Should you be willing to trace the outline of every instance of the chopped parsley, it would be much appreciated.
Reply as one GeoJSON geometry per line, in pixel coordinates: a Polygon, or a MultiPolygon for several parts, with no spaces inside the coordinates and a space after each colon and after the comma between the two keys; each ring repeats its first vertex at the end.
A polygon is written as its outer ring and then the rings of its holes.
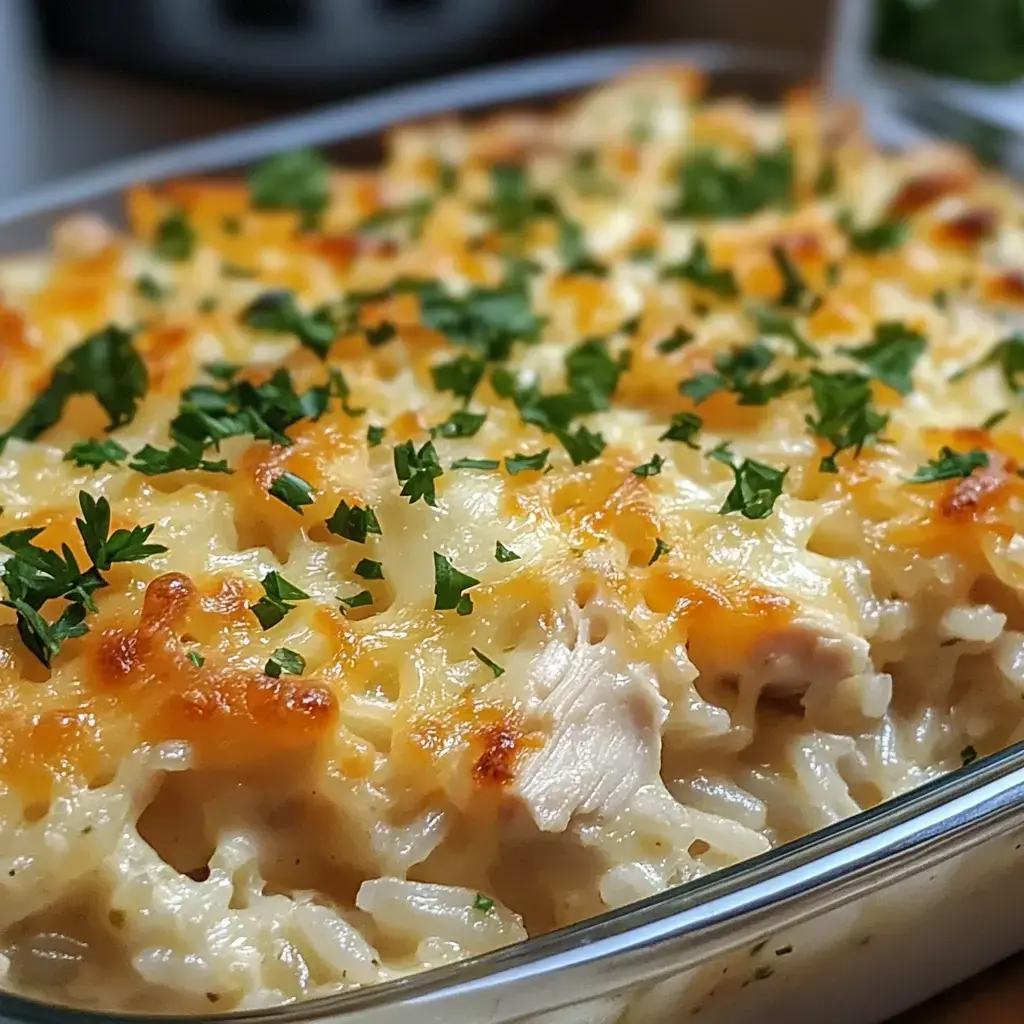
{"type": "Polygon", "coordinates": [[[943,446],[935,459],[930,459],[926,465],[918,467],[912,476],[906,479],[908,483],[917,484],[936,482],[968,477],[977,469],[986,468],[989,464],[989,457],[985,452],[975,449],[962,453],[957,452],[947,446],[943,446]]]}
{"type": "Polygon", "coordinates": [[[565,273],[569,275],[589,275],[601,277],[607,276],[608,268],[595,259],[587,250],[584,231],[578,223],[563,216],[560,220],[560,236],[559,249],[565,273]]]}
{"type": "Polygon", "coordinates": [[[738,467],[733,461],[727,446],[721,446],[710,455],[733,469],[735,481],[720,510],[720,514],[739,512],[747,519],[755,520],[766,518],[772,511],[775,503],[781,494],[788,469],[781,470],[747,458],[738,467]]]}
{"type": "Polygon", "coordinates": [[[286,648],[278,648],[273,653],[265,665],[264,671],[267,676],[274,678],[279,678],[284,674],[301,676],[306,667],[306,662],[303,656],[286,648]]]}
{"type": "Polygon", "coordinates": [[[531,343],[538,339],[545,320],[532,312],[525,283],[507,281],[498,288],[475,287],[463,296],[451,296],[438,281],[429,281],[418,286],[422,321],[426,327],[444,334],[453,343],[470,347],[487,361],[506,359],[516,341],[531,343]]]}
{"type": "Polygon", "coordinates": [[[492,471],[498,469],[500,465],[499,460],[483,458],[460,458],[452,462],[451,469],[456,470],[460,470],[467,469],[485,471],[492,471]]]}
{"type": "Polygon", "coordinates": [[[475,436],[481,428],[487,417],[487,413],[473,413],[464,409],[455,412],[449,416],[447,420],[430,429],[432,435],[447,438],[466,438],[475,436]]]}
{"type": "Polygon", "coordinates": [[[699,287],[712,292],[724,298],[733,298],[739,295],[739,288],[732,270],[727,268],[716,268],[711,265],[706,244],[699,238],[695,243],[688,258],[680,263],[664,266],[660,273],[661,279],[680,278],[686,280],[699,287]]]}
{"type": "Polygon", "coordinates": [[[332,516],[325,522],[329,533],[357,543],[365,543],[369,534],[380,536],[382,532],[374,511],[369,507],[363,507],[356,505],[349,506],[345,500],[341,500],[332,516]]]}
{"type": "Polygon", "coordinates": [[[369,559],[362,558],[356,566],[354,571],[357,576],[369,580],[373,579],[380,580],[385,579],[381,562],[369,559]]]}
{"type": "Polygon", "coordinates": [[[823,438],[833,445],[833,451],[821,459],[819,466],[821,472],[837,473],[836,457],[842,450],[851,449],[858,456],[864,446],[874,441],[887,426],[888,416],[877,411],[872,405],[872,394],[869,380],[857,373],[827,373],[812,369],[809,380],[817,416],[807,416],[806,422],[816,436],[823,438]]]}
{"type": "Polygon", "coordinates": [[[315,499],[315,492],[309,483],[300,477],[289,472],[284,472],[275,478],[268,489],[268,493],[288,506],[301,515],[303,506],[312,504],[315,499]]]}
{"type": "Polygon", "coordinates": [[[171,421],[170,430],[173,446],[165,451],[148,445],[135,455],[131,468],[149,475],[197,469],[214,472],[231,472],[225,461],[210,462],[203,459],[204,452],[231,437],[250,435],[277,445],[290,446],[293,442],[283,431],[302,419],[318,420],[328,409],[332,398],[347,399],[348,389],[341,375],[332,371],[327,384],[314,386],[304,393],[296,392],[290,373],[282,366],[264,383],[255,385],[248,381],[227,381],[221,385],[199,384],[188,389],[182,394],[178,415],[171,421]]]}
{"type": "Polygon", "coordinates": [[[803,358],[814,359],[820,356],[819,350],[803,337],[797,326],[795,317],[772,309],[757,309],[754,314],[759,332],[768,336],[782,337],[792,342],[797,358],[803,358]]]}
{"type": "Polygon", "coordinates": [[[433,366],[431,372],[435,389],[444,392],[450,392],[456,397],[468,402],[475,391],[483,375],[486,363],[482,360],[463,354],[450,361],[433,366]]]}
{"type": "Polygon", "coordinates": [[[110,531],[111,509],[106,497],[97,499],[83,490],[78,496],[82,516],[75,521],[91,565],[83,571],[69,547],[64,544],[60,553],[35,546],[32,541],[44,531],[41,527],[18,530],[0,536],[0,544],[13,554],[4,564],[0,580],[6,588],[7,598],[0,603],[16,611],[18,632],[29,651],[48,668],[65,640],[82,636],[89,630],[84,621],[88,613],[97,611],[92,594],[108,585],[102,575],[114,564],[138,561],[167,551],[166,546],[148,543],[155,525],[110,531]],[[55,621],[47,621],[40,612],[46,602],[62,598],[69,602],[55,621]]]}
{"type": "Polygon", "coordinates": [[[57,362],[52,371],[50,380],[11,427],[0,435],[0,452],[10,438],[34,440],[59,421],[70,398],[75,395],[92,395],[109,417],[108,431],[130,423],[148,389],[148,376],[145,365],[135,348],[129,332],[111,325],[85,339],[57,362]]]}
{"type": "Polygon", "coordinates": [[[506,471],[513,476],[525,471],[535,471],[544,469],[550,453],[550,447],[533,454],[520,454],[505,457],[504,462],[506,471]]]}
{"type": "Polygon", "coordinates": [[[635,467],[631,470],[632,474],[642,478],[654,476],[660,474],[665,461],[661,454],[655,453],[649,461],[635,467]]]}
{"type": "Polygon", "coordinates": [[[656,343],[656,349],[659,353],[666,354],[670,354],[679,350],[692,343],[695,339],[695,335],[681,326],[677,326],[670,335],[656,343]]]}
{"type": "Polygon", "coordinates": [[[695,450],[699,450],[699,446],[694,440],[703,428],[703,419],[692,411],[674,414],[667,430],[658,439],[662,441],[667,440],[680,442],[695,450]]]}
{"type": "Polygon", "coordinates": [[[404,229],[409,236],[417,239],[422,233],[424,224],[434,205],[433,198],[424,196],[413,199],[405,203],[383,208],[369,215],[355,229],[361,234],[375,233],[397,226],[404,229]]]}
{"type": "Polygon", "coordinates": [[[905,243],[911,232],[907,223],[898,219],[882,220],[870,227],[858,228],[854,225],[852,216],[847,210],[838,219],[838,225],[845,234],[852,249],[860,252],[876,254],[898,249],[905,243]]]}
{"type": "Polygon", "coordinates": [[[195,668],[202,668],[205,663],[205,657],[196,651],[189,651],[186,655],[187,658],[195,668]]]}
{"type": "Polygon", "coordinates": [[[606,447],[606,441],[600,433],[590,431],[586,427],[581,425],[574,432],[569,430],[557,430],[556,435],[575,466],[587,463],[599,457],[606,447]]]}
{"type": "Polygon", "coordinates": [[[774,363],[776,355],[766,344],[758,341],[746,346],[740,346],[727,353],[718,353],[715,358],[715,370],[698,374],[681,382],[679,386],[680,392],[699,404],[720,390],[735,393],[739,405],[761,406],[801,386],[802,380],[786,370],[770,378],[765,373],[774,363]]]}
{"type": "MultiPolygon", "coordinates": [[[[472,908],[485,914],[490,912],[494,907],[495,903],[492,899],[483,894],[478,892],[475,897],[472,908]]],[[[498,668],[495,665],[474,649],[474,653],[486,664],[494,669],[498,668]]],[[[504,670],[496,670],[496,676],[501,674],[504,670]]]]}
{"type": "Polygon", "coordinates": [[[685,155],[678,170],[680,197],[666,212],[668,216],[676,218],[716,219],[745,217],[768,207],[785,207],[791,202],[793,187],[793,155],[787,146],[771,151],[754,153],[746,162],[728,161],[715,150],[701,149],[685,155]]]}
{"type": "Polygon", "coordinates": [[[386,433],[386,428],[378,425],[368,425],[366,434],[368,445],[370,448],[380,446],[386,433]]]}
{"type": "Polygon", "coordinates": [[[293,292],[285,290],[276,290],[263,293],[251,302],[240,314],[239,319],[245,325],[257,331],[290,334],[296,337],[300,344],[314,352],[320,359],[325,359],[337,336],[338,328],[329,310],[325,306],[311,313],[304,313],[298,306],[293,292]]]}
{"type": "Polygon", "coordinates": [[[166,216],[157,226],[152,247],[155,254],[163,259],[170,261],[186,261],[192,256],[197,240],[196,232],[184,212],[174,211],[166,216]]]}
{"type": "Polygon", "coordinates": [[[375,326],[363,328],[363,332],[370,347],[379,347],[391,341],[397,336],[398,332],[395,324],[389,321],[383,321],[375,326]]]}
{"type": "Polygon", "coordinates": [[[988,431],[991,430],[1004,420],[1010,415],[1010,410],[1006,409],[1000,409],[988,416],[981,425],[981,429],[988,431]]]}
{"type": "Polygon", "coordinates": [[[409,498],[411,505],[421,498],[432,507],[436,507],[435,480],[444,473],[432,442],[428,441],[417,451],[411,439],[393,448],[393,456],[397,479],[404,484],[400,495],[409,498]]]}
{"type": "Polygon", "coordinates": [[[473,609],[472,599],[465,591],[477,585],[480,581],[456,569],[447,558],[435,551],[433,555],[434,567],[434,578],[435,610],[448,610],[455,609],[459,615],[469,615],[473,609]]]}
{"type": "Polygon", "coordinates": [[[648,563],[649,566],[654,564],[664,555],[671,551],[671,547],[662,538],[657,538],[654,551],[648,563]]]}
{"type": "Polygon", "coordinates": [[[1024,335],[1013,334],[997,343],[979,362],[963,369],[953,376],[951,380],[959,380],[975,370],[985,366],[994,365],[999,367],[1007,387],[1018,395],[1024,395],[1024,335]]]}
{"type": "Polygon", "coordinates": [[[907,395],[913,390],[912,373],[917,361],[927,348],[927,339],[919,332],[898,321],[886,321],[875,325],[873,341],[858,348],[841,350],[865,365],[872,377],[886,384],[902,395],[907,395]]]}
{"type": "Polygon", "coordinates": [[[101,441],[92,439],[72,444],[64,456],[64,461],[70,461],[80,468],[87,468],[98,469],[107,464],[118,465],[128,457],[129,452],[112,437],[101,441]]]}
{"type": "Polygon", "coordinates": [[[521,234],[535,217],[555,216],[557,209],[552,197],[532,191],[525,169],[513,164],[499,164],[491,167],[492,199],[487,209],[497,230],[506,234],[521,234]]]}
{"type": "Polygon", "coordinates": [[[254,207],[264,209],[291,209],[301,212],[303,227],[315,227],[330,201],[330,165],[320,154],[308,149],[298,149],[271,156],[252,170],[248,178],[251,202],[254,207]]]}
{"type": "Polygon", "coordinates": [[[148,274],[142,274],[136,280],[135,285],[135,289],[138,295],[147,301],[155,303],[161,301],[165,295],[165,290],[154,277],[148,274]]]}
{"type": "Polygon", "coordinates": [[[345,608],[352,609],[371,606],[373,603],[373,596],[371,592],[367,590],[363,590],[348,598],[338,597],[344,611],[345,608]]]}
{"type": "MultiPolygon", "coordinates": [[[[492,660],[477,648],[473,647],[472,652],[480,662],[492,671],[494,678],[497,678],[504,674],[505,669],[492,660]]],[[[494,902],[478,894],[474,904],[474,908],[485,912],[491,909],[494,902]]]]}
{"type": "Polygon", "coordinates": [[[506,547],[501,541],[496,541],[495,558],[499,563],[508,563],[516,560],[520,560],[521,556],[512,550],[506,547]]]}
{"type": "Polygon", "coordinates": [[[773,244],[770,250],[772,258],[782,278],[783,288],[777,300],[779,306],[806,311],[814,310],[819,300],[810,289],[793,260],[782,244],[773,244]]]}
{"type": "Polygon", "coordinates": [[[279,573],[271,570],[263,579],[261,584],[264,590],[264,596],[257,602],[249,607],[259,622],[263,630],[267,630],[281,622],[285,616],[296,607],[295,602],[309,599],[309,595],[289,582],[279,573]]]}

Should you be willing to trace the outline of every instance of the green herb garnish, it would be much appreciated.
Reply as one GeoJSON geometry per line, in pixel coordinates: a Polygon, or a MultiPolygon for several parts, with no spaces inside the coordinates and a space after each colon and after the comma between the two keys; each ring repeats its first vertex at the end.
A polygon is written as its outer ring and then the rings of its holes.
{"type": "MultiPolygon", "coordinates": [[[[473,905],[473,909],[477,910],[483,913],[489,913],[495,905],[493,900],[483,894],[478,892],[475,897],[473,905]]],[[[474,653],[486,664],[491,668],[496,670],[496,676],[501,674],[504,670],[499,668],[474,649],[474,653]]]]}
{"type": "Polygon", "coordinates": [[[485,367],[485,361],[463,354],[448,362],[432,366],[431,371],[435,389],[442,392],[447,391],[468,403],[482,377],[485,367]]]}
{"type": "MultiPolygon", "coordinates": [[[[477,648],[473,647],[472,651],[481,663],[487,667],[492,671],[494,678],[497,678],[504,674],[505,669],[489,658],[477,648]]],[[[478,894],[474,903],[474,908],[486,912],[490,910],[494,902],[478,894]]]]}
{"type": "Polygon", "coordinates": [[[434,565],[434,576],[435,610],[449,610],[454,609],[461,615],[468,615],[473,609],[472,599],[465,591],[477,585],[480,581],[455,568],[447,558],[435,551],[433,555],[434,565]]]}
{"type": "Polygon", "coordinates": [[[599,457],[606,447],[606,441],[600,433],[590,431],[584,426],[579,426],[574,432],[569,430],[557,430],[556,435],[575,466],[587,463],[599,457]]]}
{"type": "Polygon", "coordinates": [[[358,543],[365,543],[368,535],[383,535],[374,511],[370,507],[350,506],[342,499],[335,511],[325,524],[330,533],[358,543]]]}
{"type": "Polygon", "coordinates": [[[432,435],[447,438],[465,438],[475,436],[481,428],[487,417],[487,413],[473,413],[464,409],[457,411],[449,416],[447,420],[430,429],[432,435]]]}
{"type": "Polygon", "coordinates": [[[671,551],[671,547],[661,538],[657,538],[654,551],[648,563],[649,566],[652,565],[664,555],[671,551]]]}
{"type": "Polygon", "coordinates": [[[694,440],[703,427],[703,419],[698,415],[691,412],[684,412],[673,415],[669,428],[658,439],[662,441],[667,440],[680,442],[695,450],[699,450],[699,446],[694,440]]]}
{"type": "Polygon", "coordinates": [[[781,470],[747,458],[738,466],[734,463],[726,446],[721,446],[711,455],[733,470],[735,481],[720,510],[720,514],[739,512],[746,518],[753,520],[766,518],[772,511],[775,503],[781,494],[788,469],[781,470]]]}
{"type": "Polygon", "coordinates": [[[111,437],[101,441],[91,439],[87,441],[73,443],[64,456],[64,461],[70,461],[80,468],[88,468],[97,469],[107,464],[118,465],[128,457],[128,451],[111,437]]]}
{"type": "Polygon", "coordinates": [[[382,580],[384,576],[381,562],[364,558],[359,561],[354,570],[356,575],[369,580],[373,579],[382,580]]]}
{"type": "Polygon", "coordinates": [[[935,459],[930,459],[925,466],[918,467],[912,476],[906,479],[908,483],[917,484],[928,483],[968,477],[977,469],[989,467],[989,457],[985,452],[975,449],[962,453],[957,452],[947,446],[943,446],[935,459]]]}
{"type": "Polygon", "coordinates": [[[654,476],[660,474],[665,461],[661,454],[655,453],[649,461],[635,467],[631,470],[632,474],[642,478],[654,476]]]}
{"type": "Polygon", "coordinates": [[[909,236],[910,230],[906,222],[897,219],[880,221],[875,225],[864,228],[855,228],[850,211],[845,211],[838,219],[839,228],[845,233],[852,249],[860,252],[876,254],[897,249],[903,245],[909,236]]]}
{"type": "Polygon", "coordinates": [[[773,151],[756,153],[745,162],[728,162],[716,150],[702,149],[685,155],[678,171],[680,195],[675,204],[666,212],[669,217],[718,219],[744,217],[770,206],[785,207],[791,202],[793,186],[793,155],[787,146],[773,151]]]}
{"type": "Polygon", "coordinates": [[[421,498],[432,507],[436,507],[435,480],[444,474],[432,442],[428,441],[417,451],[410,439],[392,450],[397,479],[404,484],[400,495],[409,498],[411,505],[421,498]]]}
{"type": "Polygon", "coordinates": [[[504,545],[500,541],[496,541],[495,558],[500,563],[508,563],[516,560],[520,560],[521,556],[504,545]]]}
{"type": "Polygon", "coordinates": [[[378,425],[368,425],[366,434],[368,446],[372,448],[380,445],[386,433],[386,428],[378,425]]]}
{"type": "Polygon", "coordinates": [[[330,165],[320,154],[308,149],[298,149],[272,156],[253,169],[248,178],[252,206],[264,209],[292,209],[301,213],[304,227],[315,227],[330,201],[330,165]]]}
{"type": "Polygon", "coordinates": [[[311,313],[305,313],[298,307],[294,293],[287,291],[270,291],[259,296],[242,311],[239,318],[242,323],[257,331],[295,335],[302,346],[311,349],[320,359],[325,359],[337,336],[338,328],[329,311],[323,307],[311,313]]]}
{"type": "Polygon", "coordinates": [[[855,349],[840,349],[846,354],[865,364],[872,377],[888,385],[902,395],[907,395],[913,390],[912,371],[917,361],[927,348],[927,340],[924,335],[897,321],[888,321],[876,324],[872,342],[855,349]]]}
{"type": "Polygon", "coordinates": [[[309,595],[289,582],[279,573],[271,571],[260,581],[265,593],[255,604],[249,606],[259,622],[263,630],[267,630],[282,621],[284,617],[296,607],[295,602],[309,599],[309,595]]]}
{"type": "Polygon", "coordinates": [[[312,504],[315,499],[315,492],[309,483],[296,475],[289,472],[284,472],[275,478],[268,489],[268,493],[288,506],[301,515],[303,506],[312,504]]]}
{"type": "Polygon", "coordinates": [[[688,258],[679,263],[663,267],[660,273],[661,279],[680,278],[686,280],[701,288],[708,290],[724,298],[733,298],[739,295],[738,285],[731,269],[713,267],[710,261],[706,244],[699,238],[695,243],[688,258]]]}
{"type": "Polygon", "coordinates": [[[524,471],[544,469],[551,449],[547,448],[533,454],[520,454],[506,457],[504,461],[506,470],[510,475],[515,476],[524,471]]]}
{"type": "Polygon", "coordinates": [[[498,469],[500,465],[499,460],[483,458],[461,458],[452,462],[451,469],[456,470],[467,469],[485,471],[492,471],[498,469]]]}
{"type": "Polygon", "coordinates": [[[279,648],[273,652],[265,666],[264,671],[267,676],[278,679],[283,674],[301,676],[307,666],[304,656],[285,648],[279,648]]]}
{"type": "Polygon", "coordinates": [[[678,325],[669,336],[657,342],[655,347],[658,352],[664,354],[670,354],[679,350],[692,343],[695,339],[695,334],[678,325]]]}
{"type": "Polygon", "coordinates": [[[854,373],[828,373],[812,370],[809,381],[817,415],[807,417],[806,422],[815,435],[827,440],[834,446],[834,450],[820,461],[819,471],[833,473],[837,472],[836,456],[843,450],[852,449],[858,457],[863,447],[876,439],[888,424],[888,416],[880,413],[872,406],[872,395],[869,379],[854,373]]]}
{"type": "Polygon", "coordinates": [[[156,255],[166,260],[179,262],[188,260],[192,256],[197,240],[196,233],[183,211],[175,211],[166,216],[157,226],[153,243],[153,250],[156,255]]]}

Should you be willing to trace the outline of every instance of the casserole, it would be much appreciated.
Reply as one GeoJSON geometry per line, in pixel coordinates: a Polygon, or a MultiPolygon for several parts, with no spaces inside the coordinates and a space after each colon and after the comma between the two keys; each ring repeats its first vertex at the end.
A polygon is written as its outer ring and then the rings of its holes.
{"type": "MultiPolygon", "coordinates": [[[[481,1003],[461,1007],[450,998],[493,1000],[488,1019],[517,1019],[567,1002],[554,991],[579,975],[571,968],[599,965],[607,968],[599,982],[587,982],[588,995],[600,1000],[577,1007],[575,1019],[656,1019],[679,1011],[706,1012],[714,1019],[728,1019],[728,1013],[744,1014],[743,1001],[754,1000],[760,1009],[788,991],[820,1008],[823,998],[809,985],[784,984],[800,976],[802,964],[815,968],[814,958],[836,944],[835,919],[817,918],[809,932],[780,935],[777,944],[756,940],[746,954],[751,959],[705,965],[647,992],[619,990],[623,978],[615,978],[612,967],[637,968],[641,949],[651,954],[646,973],[657,960],[655,955],[685,938],[678,915],[672,923],[673,932],[662,932],[665,916],[680,908],[665,897],[657,897],[564,933],[558,933],[529,947],[515,947],[456,970],[456,982],[436,1008],[427,980],[395,982],[392,992],[412,994],[423,991],[424,1013],[436,1012],[436,1019],[453,1019],[465,1010],[467,1019],[482,1018],[481,1003]],[[526,973],[519,960],[565,939],[581,943],[580,949],[541,960],[526,973]],[[550,988],[540,989],[537,980],[558,968],[550,988]],[[612,961],[602,962],[607,944],[620,944],[612,961]],[[493,986],[502,973],[508,985],[497,993],[493,986]],[[517,973],[524,984],[519,992],[514,984],[517,973]]],[[[936,855],[944,842],[960,839],[965,847],[951,863],[959,867],[970,854],[967,836],[976,841],[1003,835],[1014,824],[1008,802],[1016,792],[1016,776],[1006,768],[1015,765],[1012,751],[969,773],[978,775],[975,787],[960,793],[958,780],[945,781],[830,832],[820,834],[743,869],[710,878],[705,887],[683,888],[674,898],[692,907],[688,924],[702,923],[701,944],[693,953],[701,962],[713,953],[714,919],[742,907],[744,913],[722,942],[731,949],[744,940],[745,931],[756,927],[766,936],[771,934],[754,910],[767,892],[759,888],[757,869],[766,872],[764,882],[782,882],[775,895],[782,897],[788,885],[811,901],[830,880],[829,900],[847,899],[865,859],[877,858],[872,877],[886,864],[889,880],[936,855]],[[970,820],[970,829],[962,819],[947,816],[950,809],[970,820]],[[953,797],[948,807],[938,802],[953,797]],[[890,859],[899,855],[897,867],[890,859]]],[[[885,927],[856,937],[891,963],[890,943],[905,941],[914,916],[906,916],[888,893],[885,927]]],[[[997,844],[999,856],[992,861],[994,847],[985,845],[991,860],[971,862],[971,872],[984,881],[970,893],[969,906],[974,910],[984,907],[986,897],[1009,902],[1006,886],[987,884],[998,867],[1013,859],[1006,846],[997,844]]],[[[373,1019],[374,1012],[408,1012],[410,1004],[386,1006],[387,989],[342,997],[355,1019],[373,1019]]],[[[339,1012],[343,1006],[322,1001],[293,1012],[339,1012]]],[[[910,902],[919,902],[929,885],[923,883],[911,895],[910,902]]],[[[943,871],[926,880],[940,886],[949,876],[943,871]]],[[[787,923],[792,925],[802,913],[796,901],[787,923]]],[[[770,908],[775,914],[788,904],[782,898],[770,908]]],[[[551,70],[550,64],[532,65],[531,72],[551,70]]],[[[859,911],[870,910],[870,897],[864,896],[859,911]]],[[[475,80],[483,92],[490,79],[475,80]]],[[[688,962],[683,956],[675,964],[677,969],[688,962]]],[[[989,927],[987,938],[999,931],[989,927]]],[[[929,934],[938,932],[933,921],[929,934]]],[[[430,976],[435,982],[444,972],[430,976]]],[[[565,87],[571,75],[559,82],[565,87]]]]}

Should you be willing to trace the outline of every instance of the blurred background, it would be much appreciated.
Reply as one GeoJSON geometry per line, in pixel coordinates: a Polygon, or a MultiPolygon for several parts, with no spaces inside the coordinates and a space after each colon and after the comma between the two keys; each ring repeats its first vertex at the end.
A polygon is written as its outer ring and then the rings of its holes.
{"type": "Polygon", "coordinates": [[[613,44],[715,39],[795,52],[838,91],[858,98],[873,111],[893,110],[930,129],[962,136],[996,162],[1024,163],[1017,154],[1024,125],[1024,87],[1017,85],[1024,67],[1024,4],[1019,0],[473,0],[0,0],[0,128],[8,148],[0,165],[0,198],[118,157],[274,117],[423,76],[542,54],[613,44]]]}
{"type": "Polygon", "coordinates": [[[155,0],[0,0],[0,131],[7,145],[0,167],[0,198],[16,194],[35,185],[124,155],[250,123],[425,75],[546,53],[610,44],[706,38],[733,38],[819,54],[825,51],[830,4],[824,0],[715,0],[714,4],[679,0],[155,0]]]}

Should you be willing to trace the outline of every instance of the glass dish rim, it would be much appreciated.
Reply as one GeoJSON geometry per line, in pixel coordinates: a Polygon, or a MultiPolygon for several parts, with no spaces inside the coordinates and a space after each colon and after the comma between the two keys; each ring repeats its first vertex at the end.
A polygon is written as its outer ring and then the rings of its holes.
{"type": "MultiPolygon", "coordinates": [[[[354,1024],[385,1024],[396,1013],[441,1005],[457,1020],[460,1006],[471,1006],[483,996],[493,1006],[497,989],[531,994],[515,1015],[545,1012],[585,1000],[589,1001],[697,964],[753,940],[760,934],[814,916],[1003,832],[1024,820],[1024,741],[932,781],[883,804],[759,856],[627,906],[503,949],[378,985],[261,1010],[179,1016],[82,1010],[0,991],[0,1019],[27,1024],[70,1024],[87,1020],[127,1024],[144,1021],[180,1022],[229,1021],[233,1024],[285,1024],[335,1018],[354,1024]],[[538,997],[541,979],[551,987],[538,997]]],[[[336,143],[421,118],[566,94],[598,83],[635,66],[662,61],[691,63],[704,72],[791,73],[802,59],[792,54],[751,50],[720,42],[607,48],[541,58],[443,77],[103,166],[0,203],[0,233],[22,221],[107,198],[134,183],[235,167],[282,149],[336,143]]]]}

